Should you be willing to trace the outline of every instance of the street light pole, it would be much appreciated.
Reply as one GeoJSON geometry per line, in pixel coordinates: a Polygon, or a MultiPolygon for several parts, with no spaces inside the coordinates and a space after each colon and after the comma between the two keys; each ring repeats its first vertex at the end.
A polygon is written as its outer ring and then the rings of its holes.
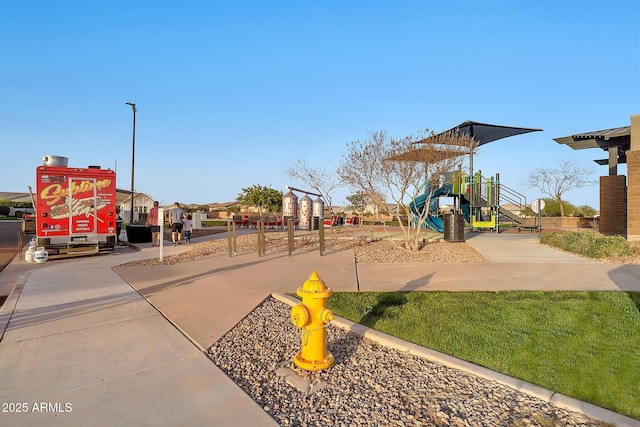
{"type": "Polygon", "coordinates": [[[134,217],[134,181],[135,149],[135,145],[136,123],[136,103],[126,102],[126,105],[130,105],[132,107],[133,115],[133,123],[132,146],[132,160],[131,183],[131,198],[130,221],[130,225],[134,224],[133,223],[134,217]]]}

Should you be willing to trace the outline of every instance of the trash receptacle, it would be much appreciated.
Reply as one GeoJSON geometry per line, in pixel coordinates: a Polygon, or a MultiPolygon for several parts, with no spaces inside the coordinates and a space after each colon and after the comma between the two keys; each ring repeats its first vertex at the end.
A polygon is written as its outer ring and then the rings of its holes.
{"type": "Polygon", "coordinates": [[[315,215],[312,219],[311,223],[312,225],[312,231],[319,230],[320,226],[320,217],[316,216],[315,215]]]}
{"type": "Polygon", "coordinates": [[[152,242],[152,237],[151,228],[144,225],[128,225],[126,228],[127,235],[127,239],[129,243],[147,243],[152,242]]]}
{"type": "Polygon", "coordinates": [[[464,218],[462,214],[456,213],[451,214],[444,214],[444,240],[448,242],[465,242],[464,231],[464,218]]]}

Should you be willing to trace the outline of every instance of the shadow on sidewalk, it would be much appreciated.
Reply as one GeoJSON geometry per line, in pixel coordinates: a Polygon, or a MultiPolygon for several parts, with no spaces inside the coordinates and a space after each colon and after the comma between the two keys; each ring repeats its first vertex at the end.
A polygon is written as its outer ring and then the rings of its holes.
{"type": "Polygon", "coordinates": [[[608,273],[611,280],[623,291],[635,291],[640,292],[640,266],[633,264],[624,264],[608,273]]]}
{"type": "Polygon", "coordinates": [[[16,310],[10,318],[10,329],[19,329],[49,322],[58,321],[67,318],[74,318],[80,316],[107,310],[111,310],[116,307],[134,303],[140,298],[137,294],[130,292],[122,292],[117,294],[113,294],[64,303],[23,310],[16,310]]]}
{"type": "MultiPolygon", "coordinates": [[[[286,255],[281,255],[277,256],[273,256],[267,259],[260,259],[253,261],[230,265],[223,266],[185,277],[161,282],[148,287],[142,287],[137,284],[138,280],[138,274],[130,275],[126,273],[130,271],[136,273],[140,273],[140,267],[112,267],[115,273],[141,293],[148,297],[153,295],[158,292],[174,287],[187,285],[192,283],[197,280],[233,271],[239,270],[264,263],[272,260],[286,257],[286,255]]],[[[163,278],[170,276],[170,272],[165,269],[157,269],[161,266],[151,266],[149,271],[156,271],[163,278]]],[[[154,280],[145,275],[144,281],[154,280]]],[[[172,267],[170,264],[165,267],[172,267]]]]}

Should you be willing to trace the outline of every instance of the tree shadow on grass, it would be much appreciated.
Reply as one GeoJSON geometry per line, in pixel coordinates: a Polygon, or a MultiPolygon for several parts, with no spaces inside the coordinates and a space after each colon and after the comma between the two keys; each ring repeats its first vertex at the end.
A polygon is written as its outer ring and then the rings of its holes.
{"type": "Polygon", "coordinates": [[[407,291],[398,291],[400,292],[381,293],[377,295],[377,302],[375,306],[360,319],[358,323],[360,323],[369,327],[374,328],[378,321],[385,316],[386,312],[392,308],[404,305],[407,301],[407,296],[406,298],[407,291]]]}
{"type": "Polygon", "coordinates": [[[637,310],[640,312],[640,292],[627,292],[627,294],[632,301],[635,305],[637,310]]]}
{"type": "Polygon", "coordinates": [[[376,323],[386,315],[388,311],[396,307],[400,307],[408,302],[407,296],[410,292],[415,291],[419,288],[428,285],[433,274],[430,274],[408,282],[400,289],[398,291],[379,293],[376,298],[376,305],[363,316],[358,323],[360,323],[371,328],[375,328],[376,323]]]}

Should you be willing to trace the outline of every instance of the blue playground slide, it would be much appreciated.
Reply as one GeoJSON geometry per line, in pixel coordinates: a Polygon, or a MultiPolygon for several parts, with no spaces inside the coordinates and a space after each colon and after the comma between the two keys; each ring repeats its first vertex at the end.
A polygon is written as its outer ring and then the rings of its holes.
{"type": "MultiPolygon", "coordinates": [[[[446,184],[433,190],[428,209],[428,214],[425,223],[426,227],[438,232],[444,232],[444,223],[442,219],[437,216],[437,198],[445,196],[453,196],[453,184],[446,184]]],[[[426,193],[417,197],[410,203],[410,208],[415,215],[419,215],[424,212],[426,202],[429,196],[428,190],[426,193]]],[[[465,219],[468,223],[470,220],[470,206],[468,200],[462,196],[460,206],[465,219]]]]}

